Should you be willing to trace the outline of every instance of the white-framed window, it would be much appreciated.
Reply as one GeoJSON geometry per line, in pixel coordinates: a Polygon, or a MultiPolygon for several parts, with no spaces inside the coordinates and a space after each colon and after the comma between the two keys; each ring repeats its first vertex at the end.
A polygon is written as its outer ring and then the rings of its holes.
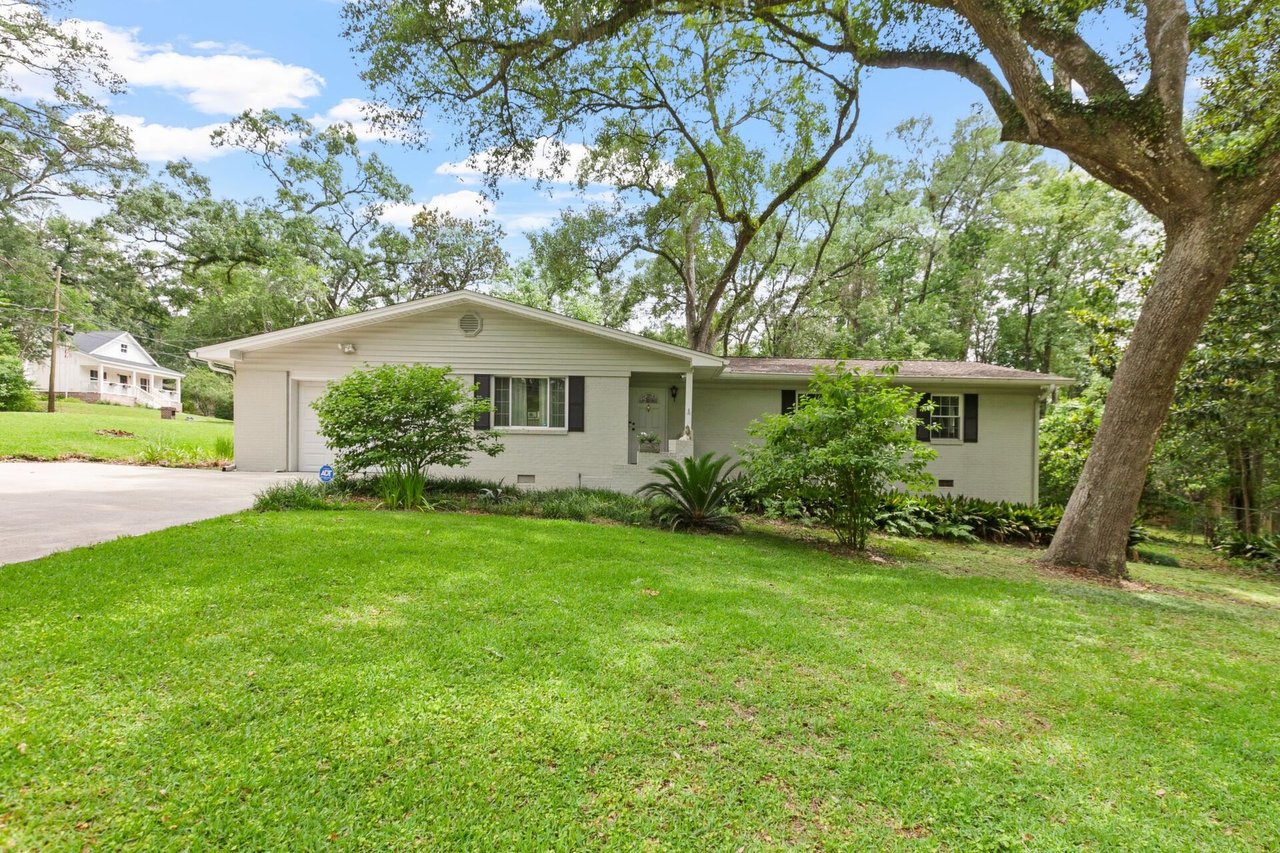
{"type": "Polygon", "coordinates": [[[123,341],[120,345],[120,353],[128,353],[128,343],[123,341]]]}
{"type": "Polygon", "coordinates": [[[140,377],[138,381],[139,383],[139,388],[144,391],[149,391],[149,379],[145,377],[140,377]]]}
{"type": "Polygon", "coordinates": [[[129,376],[124,374],[118,374],[118,384],[125,386],[129,386],[129,376]]]}
{"type": "Polygon", "coordinates": [[[98,381],[98,369],[89,369],[89,379],[92,381],[98,381]]]}
{"type": "Polygon", "coordinates": [[[493,376],[492,400],[494,409],[493,422],[495,427],[518,429],[567,429],[567,377],[535,377],[493,376]]]}
{"type": "Polygon", "coordinates": [[[934,427],[931,436],[932,440],[961,440],[962,400],[961,395],[943,395],[935,394],[931,397],[933,408],[930,419],[934,427]]]}

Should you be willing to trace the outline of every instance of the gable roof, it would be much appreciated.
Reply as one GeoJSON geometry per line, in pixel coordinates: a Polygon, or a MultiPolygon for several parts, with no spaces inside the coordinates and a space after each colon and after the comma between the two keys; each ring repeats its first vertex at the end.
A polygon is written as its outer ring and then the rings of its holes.
{"type": "Polygon", "coordinates": [[[851,369],[856,368],[865,372],[878,372],[890,364],[898,364],[897,377],[905,380],[978,381],[1002,381],[1020,384],[1057,385],[1074,384],[1073,378],[974,362],[914,360],[809,359],[758,357],[732,357],[727,360],[726,375],[747,375],[779,377],[809,377],[816,366],[832,367],[841,362],[851,369]]]}
{"type": "MultiPolygon", "coordinates": [[[[130,333],[120,330],[102,330],[98,331],[76,333],[73,339],[74,346],[81,352],[122,366],[126,365],[134,367],[143,366],[164,371],[143,345],[130,333]],[[118,354],[105,355],[95,354],[95,351],[124,336],[141,357],[142,361],[136,362],[118,358],[118,354]]],[[[181,376],[184,374],[174,371],[166,371],[169,375],[181,376]]]]}
{"type": "Polygon", "coordinates": [[[460,304],[472,304],[505,312],[569,330],[592,335],[642,349],[686,360],[694,367],[722,368],[726,360],[709,354],[561,315],[473,291],[456,291],[399,304],[297,326],[287,329],[229,341],[192,350],[189,354],[192,358],[210,363],[230,364],[241,359],[245,353],[261,350],[335,333],[349,331],[421,312],[432,311],[460,304]]]}
{"type": "Polygon", "coordinates": [[[82,332],[75,334],[73,341],[76,348],[85,353],[90,353],[124,334],[121,330],[105,330],[103,331],[82,332]]]}

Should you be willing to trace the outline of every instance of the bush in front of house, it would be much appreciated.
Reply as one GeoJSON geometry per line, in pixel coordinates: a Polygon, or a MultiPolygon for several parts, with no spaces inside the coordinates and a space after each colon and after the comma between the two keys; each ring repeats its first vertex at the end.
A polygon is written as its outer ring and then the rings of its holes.
{"type": "Polygon", "coordinates": [[[334,490],[321,483],[301,480],[295,480],[288,482],[276,483],[256,494],[253,508],[259,512],[297,510],[338,509],[344,506],[345,502],[339,499],[334,490]]]}
{"type": "Polygon", "coordinates": [[[909,490],[932,489],[936,483],[925,467],[936,453],[916,440],[918,393],[905,386],[891,384],[894,368],[887,369],[880,375],[847,370],[842,363],[832,369],[816,368],[807,396],[801,396],[792,412],[767,417],[753,424],[748,431],[762,442],[745,449],[751,489],[765,500],[789,502],[806,507],[816,521],[834,532],[840,544],[864,550],[884,497],[900,483],[909,490]]]}
{"type": "Polygon", "coordinates": [[[658,525],[671,530],[700,530],[722,532],[735,532],[741,530],[741,523],[731,509],[737,484],[727,478],[737,466],[726,456],[708,453],[698,457],[662,460],[650,470],[660,479],[644,484],[637,493],[654,501],[653,518],[658,525]]]}
{"type": "Polygon", "coordinates": [[[423,501],[430,466],[455,467],[466,463],[473,452],[495,456],[504,449],[494,432],[474,429],[477,418],[492,411],[490,402],[475,398],[475,386],[465,386],[451,374],[451,368],[421,365],[391,364],[354,371],[332,385],[313,405],[319,417],[319,431],[335,454],[335,467],[346,476],[375,469],[383,471],[381,499],[390,506],[415,507],[423,501]]]}
{"type": "Polygon", "coordinates": [[[1061,519],[1063,509],[1056,505],[1034,505],[984,500],[960,496],[913,495],[895,492],[884,496],[876,518],[876,525],[881,531],[891,535],[910,537],[932,537],[965,541],[983,540],[1002,543],[1021,543],[1033,545],[1048,545],[1061,519]]]}

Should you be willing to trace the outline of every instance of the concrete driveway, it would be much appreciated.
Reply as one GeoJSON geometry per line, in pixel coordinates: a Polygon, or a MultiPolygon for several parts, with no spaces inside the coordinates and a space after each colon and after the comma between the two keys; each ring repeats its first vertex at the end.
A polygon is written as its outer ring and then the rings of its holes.
{"type": "Polygon", "coordinates": [[[0,462],[0,565],[34,559],[58,551],[152,531],[240,511],[251,506],[255,494],[272,483],[308,475],[195,470],[77,462],[0,462]]]}

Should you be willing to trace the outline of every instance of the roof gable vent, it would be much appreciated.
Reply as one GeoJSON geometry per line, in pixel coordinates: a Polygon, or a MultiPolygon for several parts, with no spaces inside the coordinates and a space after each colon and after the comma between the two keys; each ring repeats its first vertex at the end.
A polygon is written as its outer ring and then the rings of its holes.
{"type": "Polygon", "coordinates": [[[473,337],[479,334],[483,326],[483,322],[479,315],[472,312],[464,313],[458,320],[459,328],[466,337],[473,337]]]}

